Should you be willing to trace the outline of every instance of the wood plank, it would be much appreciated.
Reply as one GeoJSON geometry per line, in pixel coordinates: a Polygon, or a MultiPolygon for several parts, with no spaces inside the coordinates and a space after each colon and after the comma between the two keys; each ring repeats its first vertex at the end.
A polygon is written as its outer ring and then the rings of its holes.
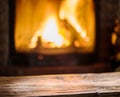
{"type": "Polygon", "coordinates": [[[120,97],[120,72],[116,72],[112,73],[104,73],[86,74],[67,74],[53,75],[27,76],[14,76],[8,77],[6,76],[2,77],[1,75],[0,80],[0,93],[1,97],[34,97],[49,96],[68,97],[99,97],[120,97]]]}

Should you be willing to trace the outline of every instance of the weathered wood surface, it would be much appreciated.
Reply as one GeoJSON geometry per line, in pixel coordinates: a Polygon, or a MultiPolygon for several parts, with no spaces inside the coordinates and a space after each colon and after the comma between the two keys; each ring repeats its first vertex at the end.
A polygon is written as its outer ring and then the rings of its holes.
{"type": "Polygon", "coordinates": [[[54,75],[50,75],[32,76],[15,76],[11,77],[3,76],[5,77],[0,77],[0,97],[39,97],[47,96],[70,97],[120,97],[120,72],[115,72],[117,73],[112,73],[86,74],[68,74],[54,75]]]}

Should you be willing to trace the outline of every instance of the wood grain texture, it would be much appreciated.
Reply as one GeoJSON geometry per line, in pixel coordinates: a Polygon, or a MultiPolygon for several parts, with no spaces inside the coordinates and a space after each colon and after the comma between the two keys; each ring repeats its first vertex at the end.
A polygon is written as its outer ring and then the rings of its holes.
{"type": "Polygon", "coordinates": [[[68,74],[54,75],[50,75],[32,76],[15,76],[11,77],[3,76],[5,77],[0,77],[0,93],[1,97],[40,97],[47,96],[70,97],[120,97],[120,72],[115,72],[117,73],[107,73],[89,74],[68,74]]]}

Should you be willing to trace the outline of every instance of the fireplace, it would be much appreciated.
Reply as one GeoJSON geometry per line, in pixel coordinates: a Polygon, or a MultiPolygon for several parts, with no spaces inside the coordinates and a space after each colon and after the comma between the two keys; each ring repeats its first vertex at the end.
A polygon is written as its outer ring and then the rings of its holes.
{"type": "MultiPolygon", "coordinates": [[[[20,72],[23,72],[22,69],[26,72],[31,72],[27,74],[34,74],[37,70],[38,74],[45,74],[44,70],[45,71],[50,74],[52,70],[55,73],[66,73],[65,70],[68,73],[97,72],[96,68],[99,68],[98,72],[106,72],[112,70],[111,59],[112,53],[113,55],[113,50],[111,42],[111,35],[114,29],[114,21],[116,17],[116,13],[118,0],[114,1],[110,0],[106,1],[102,0],[101,1],[95,0],[41,0],[6,0],[4,1],[0,1],[4,5],[2,6],[5,11],[1,10],[3,17],[6,16],[2,21],[6,34],[4,34],[4,39],[6,42],[4,52],[4,63],[1,57],[1,62],[5,67],[10,66],[17,68],[22,68],[20,72]]],[[[2,45],[4,48],[3,44],[2,45]]],[[[13,69],[16,70],[18,69],[13,69]]]]}
{"type": "MultiPolygon", "coordinates": [[[[30,0],[26,1],[22,0],[16,0],[14,4],[14,29],[13,27],[14,33],[14,48],[15,52],[17,55],[15,56],[21,55],[22,57],[27,56],[27,65],[31,65],[35,64],[40,66],[49,65],[56,65],[57,61],[57,65],[80,64],[78,63],[79,59],[75,56],[84,54],[83,55],[90,53],[94,53],[95,45],[95,10],[94,1],[92,0],[83,1],[75,0],[70,1],[68,0],[38,0],[30,0]],[[71,5],[72,3],[73,7],[71,9],[71,5]]],[[[15,61],[17,60],[21,61],[21,58],[20,58],[15,57],[18,58],[13,60],[15,61]]],[[[18,64],[22,62],[19,62],[15,64],[18,64]]]]}
{"type": "Polygon", "coordinates": [[[84,52],[92,52],[94,48],[95,36],[95,11],[94,4],[93,0],[80,1],[78,0],[30,0],[24,1],[26,0],[16,0],[16,4],[15,9],[16,9],[15,14],[15,25],[14,30],[15,36],[15,47],[17,52],[26,52],[30,53],[31,52],[47,54],[55,54],[69,53],[81,50],[87,50],[84,52]]]}

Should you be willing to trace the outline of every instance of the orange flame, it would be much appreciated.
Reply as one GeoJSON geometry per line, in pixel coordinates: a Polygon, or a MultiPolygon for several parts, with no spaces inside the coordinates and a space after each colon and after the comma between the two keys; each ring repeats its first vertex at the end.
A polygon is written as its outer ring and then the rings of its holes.
{"type": "Polygon", "coordinates": [[[30,44],[29,45],[30,48],[35,48],[35,47],[37,44],[37,37],[41,36],[39,37],[41,37],[41,43],[42,41],[41,45],[45,48],[56,48],[65,47],[70,45],[70,42],[66,39],[64,39],[66,38],[59,33],[60,29],[59,31],[59,26],[57,22],[57,19],[53,16],[52,16],[48,18],[45,23],[43,28],[39,28],[39,29],[35,34],[32,39],[30,44]]]}
{"type": "Polygon", "coordinates": [[[52,43],[51,46],[52,47],[61,47],[63,45],[64,41],[63,37],[62,37],[58,31],[59,31],[58,28],[59,30],[58,25],[56,19],[54,17],[50,17],[52,18],[49,18],[47,22],[43,32],[42,33],[41,38],[42,36],[42,41],[45,43],[52,43]]]}
{"type": "MultiPolygon", "coordinates": [[[[79,2],[80,4],[79,0],[65,0],[62,5],[59,13],[60,19],[66,19],[76,30],[80,35],[82,38],[86,38],[87,37],[87,33],[86,32],[81,26],[79,23],[79,21],[75,18],[77,17],[76,14],[76,8],[78,4],[79,2]],[[72,4],[72,8],[71,6],[72,4]]],[[[82,1],[81,2],[82,4],[82,1]]]]}

